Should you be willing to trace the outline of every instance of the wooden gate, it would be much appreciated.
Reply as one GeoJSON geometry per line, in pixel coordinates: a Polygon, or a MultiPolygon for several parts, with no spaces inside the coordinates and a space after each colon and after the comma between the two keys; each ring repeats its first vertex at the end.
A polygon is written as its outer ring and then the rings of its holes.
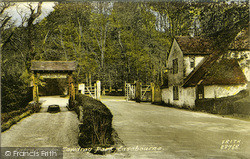
{"type": "Polygon", "coordinates": [[[152,83],[149,85],[142,85],[141,82],[137,82],[133,83],[125,83],[125,94],[127,101],[130,100],[135,100],[139,102],[141,101],[154,102],[154,84],[152,83]]]}
{"type": "Polygon", "coordinates": [[[98,81],[93,85],[89,86],[85,86],[85,84],[79,84],[78,89],[80,92],[80,93],[91,97],[95,99],[100,100],[101,92],[101,83],[102,82],[98,81]]]}
{"type": "Polygon", "coordinates": [[[135,89],[136,87],[134,83],[125,83],[125,94],[127,102],[129,100],[134,100],[135,98],[135,89]]]}
{"type": "Polygon", "coordinates": [[[141,85],[141,90],[140,88],[141,92],[141,101],[152,101],[152,85],[141,85]]]}

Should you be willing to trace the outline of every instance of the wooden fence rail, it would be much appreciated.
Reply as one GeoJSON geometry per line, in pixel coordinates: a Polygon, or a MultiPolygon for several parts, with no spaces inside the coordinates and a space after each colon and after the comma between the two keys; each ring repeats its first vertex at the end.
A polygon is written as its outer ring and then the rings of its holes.
{"type": "Polygon", "coordinates": [[[101,98],[101,83],[102,82],[98,81],[92,86],[87,86],[83,83],[78,85],[78,89],[82,95],[83,94],[84,94],[89,96],[95,99],[100,100],[101,98]]]}

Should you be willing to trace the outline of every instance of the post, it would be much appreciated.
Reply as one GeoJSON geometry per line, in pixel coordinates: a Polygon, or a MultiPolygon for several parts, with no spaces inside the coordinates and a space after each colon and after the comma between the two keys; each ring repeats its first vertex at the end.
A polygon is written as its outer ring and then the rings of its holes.
{"type": "Polygon", "coordinates": [[[94,86],[94,98],[97,99],[97,83],[95,83],[94,86]]]}
{"type": "Polygon", "coordinates": [[[91,78],[91,74],[89,72],[89,86],[93,85],[92,84],[91,78]]]}
{"type": "Polygon", "coordinates": [[[126,90],[127,92],[126,87],[126,80],[124,83],[124,93],[126,97],[126,90]]]}
{"type": "Polygon", "coordinates": [[[136,86],[135,91],[136,89],[135,96],[136,102],[141,102],[142,90],[141,91],[142,87],[142,86],[141,82],[136,82],[136,86]]]}
{"type": "Polygon", "coordinates": [[[73,106],[73,102],[75,99],[75,90],[73,80],[72,74],[69,74],[68,77],[69,91],[69,101],[70,99],[69,104],[69,108],[72,108],[73,106]]]}
{"type": "Polygon", "coordinates": [[[97,87],[97,92],[96,99],[99,100],[101,99],[101,81],[98,80],[96,83],[97,87]]]}
{"type": "Polygon", "coordinates": [[[83,84],[83,85],[82,88],[83,86],[82,94],[85,94],[85,84],[83,84]]]}
{"type": "Polygon", "coordinates": [[[125,94],[126,100],[128,103],[129,97],[129,93],[130,89],[129,91],[129,86],[126,82],[125,80],[125,94]]]}
{"type": "Polygon", "coordinates": [[[82,91],[79,93],[84,94],[85,84],[81,83],[83,84],[79,84],[78,86],[78,90],[82,91]]]}
{"type": "Polygon", "coordinates": [[[69,86],[69,92],[70,98],[71,96],[74,101],[75,97],[74,99],[75,96],[75,92],[74,89],[75,91],[74,86],[72,74],[69,74],[68,78],[69,86]]]}
{"type": "Polygon", "coordinates": [[[151,82],[151,102],[154,103],[155,101],[155,86],[153,82],[151,82]]]}
{"type": "Polygon", "coordinates": [[[32,73],[33,87],[33,101],[37,103],[39,102],[38,91],[38,85],[36,84],[38,84],[37,81],[36,75],[33,73],[32,73]]]}

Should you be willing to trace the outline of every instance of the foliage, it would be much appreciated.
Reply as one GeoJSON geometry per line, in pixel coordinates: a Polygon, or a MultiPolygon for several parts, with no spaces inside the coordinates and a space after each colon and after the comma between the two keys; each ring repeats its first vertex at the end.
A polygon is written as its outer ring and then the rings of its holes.
{"type": "Polygon", "coordinates": [[[10,128],[11,126],[27,116],[28,116],[33,113],[35,112],[39,112],[40,108],[40,104],[29,103],[25,108],[22,108],[18,110],[13,111],[9,113],[1,113],[1,130],[2,132],[10,128]]]}
{"type": "Polygon", "coordinates": [[[79,128],[80,128],[79,145],[82,147],[87,147],[91,146],[93,147],[100,146],[104,147],[108,146],[113,143],[112,132],[112,120],[113,116],[108,108],[102,103],[90,97],[81,94],[76,95],[75,108],[79,118],[82,122],[79,128]]]}
{"type": "Polygon", "coordinates": [[[249,102],[242,103],[240,102],[234,102],[245,98],[246,100],[249,96],[249,92],[246,90],[244,90],[233,96],[226,97],[214,99],[204,99],[196,100],[195,103],[196,101],[195,106],[196,104],[195,110],[208,112],[209,113],[225,115],[233,114],[244,115],[249,115],[249,105],[248,107],[249,102]]]}
{"type": "MultiPolygon", "coordinates": [[[[39,3],[36,10],[30,6],[31,13],[22,24],[28,24],[17,27],[13,26],[5,29],[1,28],[1,48],[3,53],[2,58],[2,96],[4,107],[11,107],[23,96],[22,92],[30,81],[30,64],[31,60],[64,60],[69,61],[74,60],[78,62],[78,67],[74,75],[76,83],[86,83],[89,85],[96,80],[101,80],[103,88],[113,87],[122,88],[125,82],[134,82],[136,79],[146,84],[153,82],[161,86],[166,80],[164,77],[166,62],[172,41],[175,36],[206,36],[212,38],[214,42],[214,47],[219,48],[221,54],[225,53],[229,44],[239,31],[249,24],[248,4],[202,3],[178,2],[91,2],[66,3],[61,2],[54,7],[54,11],[40,22],[35,24],[33,23],[40,14],[41,4],[39,3]],[[7,101],[14,101],[9,106],[7,101]]],[[[3,21],[8,21],[10,17],[5,17],[3,21]]]]}

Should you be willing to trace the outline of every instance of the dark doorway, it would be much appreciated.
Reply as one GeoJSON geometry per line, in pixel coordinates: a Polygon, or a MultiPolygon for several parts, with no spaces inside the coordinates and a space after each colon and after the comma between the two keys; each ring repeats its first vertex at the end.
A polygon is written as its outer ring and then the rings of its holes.
{"type": "Polygon", "coordinates": [[[203,99],[204,97],[204,86],[202,85],[198,85],[196,89],[196,99],[203,99]]]}

